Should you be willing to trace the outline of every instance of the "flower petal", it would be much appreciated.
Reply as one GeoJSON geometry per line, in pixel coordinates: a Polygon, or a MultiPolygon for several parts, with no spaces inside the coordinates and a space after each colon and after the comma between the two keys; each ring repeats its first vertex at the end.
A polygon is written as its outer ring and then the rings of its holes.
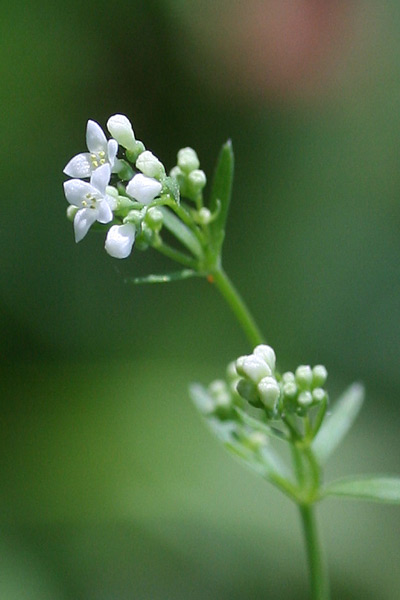
{"type": "Polygon", "coordinates": [[[107,144],[107,147],[108,159],[111,166],[112,168],[114,165],[118,149],[118,142],[114,139],[110,139],[107,144]]]}
{"type": "Polygon", "coordinates": [[[109,223],[113,218],[113,214],[110,206],[107,202],[106,200],[100,200],[97,204],[97,220],[101,223],[109,223]]]}
{"type": "Polygon", "coordinates": [[[97,168],[93,173],[91,177],[90,184],[94,187],[100,192],[103,197],[106,193],[106,187],[109,182],[111,174],[111,166],[107,163],[97,168]]]}
{"type": "Polygon", "coordinates": [[[76,213],[74,220],[75,241],[78,243],[80,241],[84,238],[92,224],[97,220],[98,213],[97,209],[83,208],[76,213]]]}
{"type": "Polygon", "coordinates": [[[71,177],[78,178],[83,178],[90,177],[91,173],[93,169],[89,153],[82,153],[73,157],[68,163],[65,168],[63,172],[67,175],[71,177]]]}
{"type": "Polygon", "coordinates": [[[129,182],[126,188],[126,192],[133,198],[139,202],[145,204],[145,205],[151,203],[160,193],[162,189],[161,183],[154,179],[141,174],[136,174],[129,182]]]}
{"type": "Polygon", "coordinates": [[[64,182],[64,191],[66,198],[69,203],[78,207],[82,207],[82,202],[85,198],[86,194],[98,193],[96,189],[91,185],[87,182],[79,179],[73,179],[68,181],[64,182]]]}
{"type": "Polygon", "coordinates": [[[105,135],[102,129],[98,123],[92,120],[88,120],[86,134],[86,140],[89,151],[93,153],[97,153],[101,151],[107,152],[107,140],[105,135]]]}
{"type": "Polygon", "coordinates": [[[136,230],[134,225],[130,223],[122,225],[115,225],[111,227],[107,235],[105,245],[105,249],[111,257],[120,259],[127,258],[131,252],[135,239],[136,230]]]}

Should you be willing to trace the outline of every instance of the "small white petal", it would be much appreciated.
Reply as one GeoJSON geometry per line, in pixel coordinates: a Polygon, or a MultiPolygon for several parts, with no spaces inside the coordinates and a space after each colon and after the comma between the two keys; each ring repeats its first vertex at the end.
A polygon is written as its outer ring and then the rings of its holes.
{"type": "Polygon", "coordinates": [[[68,163],[65,168],[63,172],[67,175],[71,177],[78,178],[83,178],[90,177],[91,173],[93,169],[89,153],[82,153],[73,157],[68,163]]]}
{"type": "Polygon", "coordinates": [[[102,151],[107,152],[107,140],[105,135],[102,129],[98,123],[94,121],[89,120],[87,124],[86,137],[87,146],[90,152],[95,153],[102,151]]]}
{"type": "Polygon", "coordinates": [[[120,145],[129,150],[135,150],[135,138],[131,123],[127,117],[123,115],[117,114],[110,117],[107,123],[107,127],[111,135],[117,140],[120,145]]]}
{"type": "Polygon", "coordinates": [[[92,194],[94,193],[98,194],[97,190],[91,185],[88,182],[82,181],[79,179],[74,179],[64,182],[64,191],[67,201],[71,204],[80,207],[82,206],[82,202],[85,198],[86,194],[94,195],[92,194]]]}
{"type": "Polygon", "coordinates": [[[85,208],[78,211],[75,216],[74,221],[75,240],[77,243],[83,239],[87,233],[92,224],[97,220],[98,212],[96,209],[85,208]]]}
{"type": "Polygon", "coordinates": [[[107,235],[105,245],[105,249],[110,256],[120,259],[127,258],[131,252],[135,239],[136,228],[133,224],[128,223],[123,225],[115,225],[111,227],[107,235]]]}
{"type": "Polygon", "coordinates": [[[163,165],[158,158],[153,155],[150,151],[145,151],[140,154],[136,162],[136,167],[145,175],[149,177],[153,177],[160,178],[165,174],[165,170],[163,165]]]}
{"type": "Polygon", "coordinates": [[[104,200],[102,200],[97,203],[97,210],[98,212],[97,216],[97,220],[101,223],[109,223],[113,218],[113,214],[110,205],[104,200]]]}
{"type": "Polygon", "coordinates": [[[145,205],[151,203],[160,193],[162,189],[162,185],[156,180],[141,174],[137,174],[131,179],[126,188],[126,192],[133,198],[139,202],[145,204],[145,205]]]}
{"type": "Polygon", "coordinates": [[[90,184],[94,187],[100,192],[103,197],[106,193],[106,188],[109,182],[111,174],[111,168],[109,164],[104,164],[96,169],[91,175],[90,184]]]}
{"type": "Polygon", "coordinates": [[[118,142],[114,139],[110,139],[107,144],[107,149],[108,159],[111,166],[112,168],[114,165],[118,150],[118,142]]]}

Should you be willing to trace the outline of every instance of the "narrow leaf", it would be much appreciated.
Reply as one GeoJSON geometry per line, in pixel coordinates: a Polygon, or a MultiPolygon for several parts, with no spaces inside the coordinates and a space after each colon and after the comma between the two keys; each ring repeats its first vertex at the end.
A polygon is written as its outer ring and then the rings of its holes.
{"type": "Polygon", "coordinates": [[[181,271],[155,275],[155,274],[150,275],[141,277],[137,277],[131,278],[132,277],[125,278],[124,282],[127,283],[142,284],[165,283],[182,280],[200,275],[196,271],[189,269],[185,269],[181,271]]]}
{"type": "Polygon", "coordinates": [[[318,461],[322,464],[328,459],[338,446],[352,426],[361,408],[364,398],[364,389],[361,384],[355,383],[348,388],[332,407],[331,414],[327,416],[312,444],[314,452],[318,461]]]}
{"type": "Polygon", "coordinates": [[[198,240],[191,230],[176,216],[167,208],[163,206],[159,207],[163,214],[163,225],[187,248],[192,252],[195,257],[200,257],[202,253],[202,249],[198,240]]]}
{"type": "Polygon", "coordinates": [[[224,239],[225,233],[226,221],[230,203],[234,170],[234,158],[231,140],[228,140],[222,147],[219,156],[214,176],[210,199],[209,207],[212,213],[218,213],[216,218],[210,225],[211,235],[215,252],[219,254],[224,239]]]}
{"type": "Polygon", "coordinates": [[[323,493],[324,496],[341,496],[355,499],[366,500],[385,503],[400,504],[400,478],[390,477],[366,477],[364,478],[349,478],[333,482],[326,487],[323,493]]]}

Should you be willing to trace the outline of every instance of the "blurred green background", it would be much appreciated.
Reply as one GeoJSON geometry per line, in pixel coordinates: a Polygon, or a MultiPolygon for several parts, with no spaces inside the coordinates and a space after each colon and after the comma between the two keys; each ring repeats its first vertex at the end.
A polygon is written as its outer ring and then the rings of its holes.
{"type": "MultiPolygon", "coordinates": [[[[394,2],[214,0],[135,0],[128,2],[1,2],[0,6],[1,234],[0,304],[2,405],[0,467],[1,484],[0,597],[9,600],[108,600],[308,598],[301,533],[294,507],[228,456],[209,434],[187,398],[188,381],[206,382],[221,375],[227,362],[250,348],[214,289],[199,279],[157,287],[134,287],[123,284],[123,277],[171,269],[167,261],[153,253],[134,252],[130,260],[117,262],[104,253],[102,234],[92,234],[76,246],[71,224],[66,221],[62,169],[72,156],[83,150],[86,121],[91,117],[104,126],[109,115],[121,112],[130,116],[138,136],[170,168],[180,147],[190,145],[197,149],[204,169],[210,176],[220,145],[231,136],[238,166],[224,255],[225,267],[246,298],[285,370],[302,363],[326,363],[333,397],[356,379],[365,382],[368,400],[357,426],[328,469],[328,477],[360,472],[399,473],[400,205],[399,141],[400,137],[400,6],[394,2]]],[[[399,593],[400,509],[330,500],[320,510],[335,599],[393,600],[399,593]]]]}

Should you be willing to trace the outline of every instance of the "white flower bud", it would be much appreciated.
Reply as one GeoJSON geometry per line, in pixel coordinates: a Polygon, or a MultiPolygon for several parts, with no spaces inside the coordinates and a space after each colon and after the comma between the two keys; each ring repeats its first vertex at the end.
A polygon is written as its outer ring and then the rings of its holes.
{"type": "Polygon", "coordinates": [[[245,359],[249,358],[248,357],[248,355],[244,355],[239,357],[238,358],[235,362],[236,371],[238,375],[243,377],[245,374],[242,369],[245,359]]]}
{"type": "Polygon", "coordinates": [[[134,225],[130,223],[128,223],[121,225],[113,225],[108,232],[105,244],[105,249],[110,256],[120,259],[126,258],[130,255],[135,239],[136,229],[134,225]]]}
{"type": "Polygon", "coordinates": [[[245,377],[249,378],[252,381],[257,384],[264,377],[272,376],[272,372],[270,368],[264,360],[258,356],[254,355],[250,355],[244,359],[241,369],[245,377]]]}
{"type": "Polygon", "coordinates": [[[315,388],[312,393],[313,401],[317,403],[319,403],[323,401],[326,397],[327,395],[325,390],[321,388],[315,388]]]}
{"type": "Polygon", "coordinates": [[[165,175],[165,169],[163,165],[158,158],[153,155],[150,151],[145,151],[141,153],[136,162],[136,167],[146,176],[154,178],[159,179],[165,175]]]}
{"type": "Polygon", "coordinates": [[[257,450],[267,445],[269,441],[267,435],[262,432],[257,431],[253,431],[248,435],[247,440],[246,440],[252,450],[257,450]]]}
{"type": "Polygon", "coordinates": [[[275,353],[273,349],[269,346],[264,344],[260,344],[254,349],[253,353],[263,359],[268,365],[272,371],[275,369],[276,359],[275,353]]]}
{"type": "Polygon", "coordinates": [[[292,399],[293,398],[295,397],[298,391],[296,384],[293,382],[288,382],[283,385],[283,391],[284,395],[292,399]]]}
{"type": "Polygon", "coordinates": [[[276,380],[272,377],[265,377],[258,383],[257,387],[261,401],[269,410],[273,410],[279,398],[280,394],[280,388],[276,380]]]}
{"type": "Polygon", "coordinates": [[[160,193],[162,189],[162,184],[155,179],[141,174],[136,174],[129,182],[126,188],[126,193],[139,202],[146,205],[151,203],[160,193]]]}
{"type": "Polygon", "coordinates": [[[205,225],[209,224],[210,221],[212,216],[210,210],[206,207],[202,207],[198,212],[197,219],[200,224],[205,225]]]}
{"type": "Polygon", "coordinates": [[[109,118],[107,123],[107,127],[110,133],[115,140],[122,146],[128,150],[132,151],[136,149],[136,142],[132,126],[128,118],[124,115],[116,114],[109,118]]]}
{"type": "Polygon", "coordinates": [[[197,154],[192,148],[188,147],[179,150],[177,157],[177,163],[180,168],[184,171],[188,173],[199,168],[200,164],[197,154]]]}
{"type": "Polygon", "coordinates": [[[289,371],[290,372],[285,372],[282,376],[282,382],[284,383],[295,382],[295,377],[293,373],[289,371]]]}
{"type": "Polygon", "coordinates": [[[313,375],[313,385],[317,387],[320,387],[324,385],[326,381],[328,374],[326,369],[325,366],[321,365],[315,365],[312,371],[313,375]]]}
{"type": "Polygon", "coordinates": [[[310,366],[302,365],[296,369],[295,377],[296,381],[300,388],[307,389],[311,386],[313,377],[312,371],[310,366]]]}
{"type": "Polygon", "coordinates": [[[297,399],[298,403],[301,407],[307,407],[311,405],[313,401],[313,397],[311,393],[312,392],[306,391],[299,393],[298,400],[297,399]]]}
{"type": "Polygon", "coordinates": [[[204,171],[196,169],[196,170],[192,171],[188,176],[188,181],[192,190],[198,193],[205,187],[207,180],[204,171]]]}

